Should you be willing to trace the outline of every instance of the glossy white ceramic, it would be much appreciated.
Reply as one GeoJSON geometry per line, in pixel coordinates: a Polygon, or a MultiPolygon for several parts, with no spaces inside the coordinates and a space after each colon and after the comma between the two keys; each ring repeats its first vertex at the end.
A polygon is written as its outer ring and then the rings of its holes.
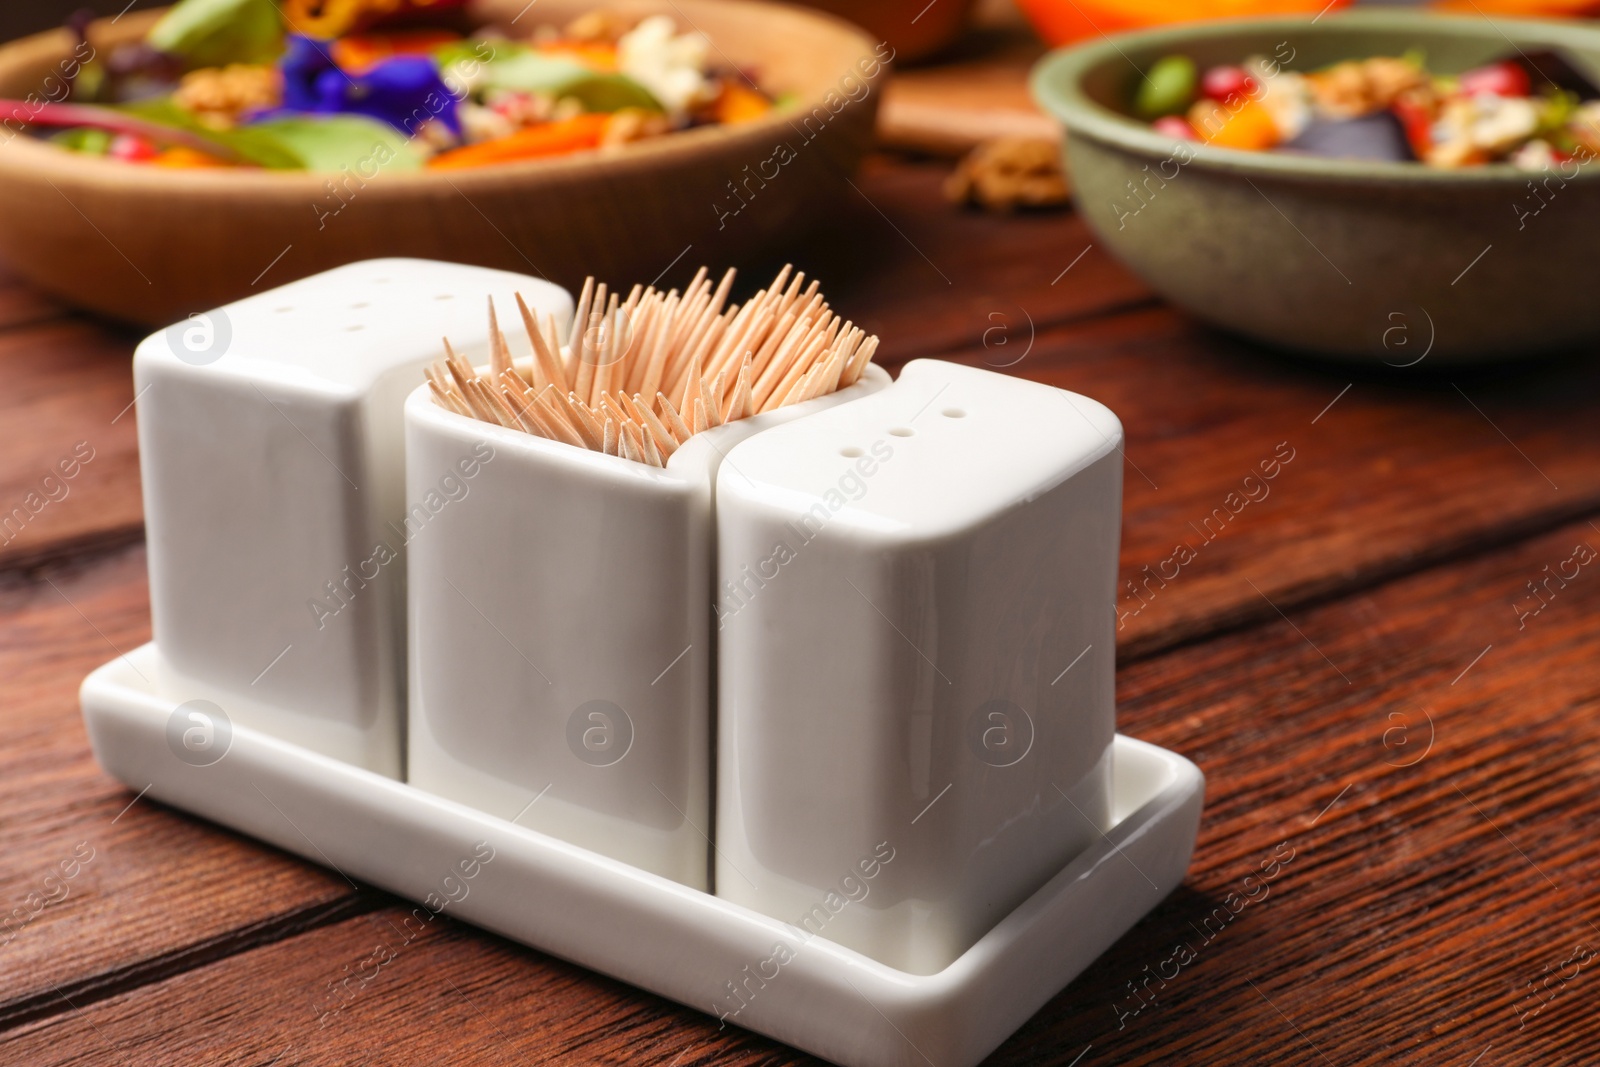
{"type": "Polygon", "coordinates": [[[138,346],[134,363],[154,634],[160,647],[160,690],[178,700],[210,700],[233,719],[352,763],[397,776],[401,771],[404,692],[402,406],[445,334],[466,353],[487,352],[485,293],[509,308],[514,291],[568,327],[573,305],[566,291],[531,276],[407,258],[356,263],[255,295],[154,334],[138,346]]]}
{"type": "Polygon", "coordinates": [[[518,822],[696,888],[709,887],[708,838],[711,830],[713,487],[723,455],[749,436],[869,395],[889,384],[887,373],[872,365],[857,383],[834,394],[718,427],[688,440],[661,469],[466,418],[436,406],[424,386],[406,402],[406,447],[410,500],[436,499],[437,509],[417,513],[409,548],[410,698],[407,781],[421,788],[483,810],[521,815],[518,822]],[[440,493],[440,478],[455,473],[454,494],[440,493]]]}
{"type": "Polygon", "coordinates": [[[920,359],[881,393],[754,436],[731,450],[717,480],[720,581],[716,891],[718,895],[819,933],[900,970],[926,975],[941,971],[1091,843],[1110,822],[1114,730],[1114,605],[1121,492],[1121,424],[1102,404],[1048,386],[956,364],[920,359]],[[821,904],[842,897],[857,901],[835,916],[821,904]]]}
{"type": "MultiPolygon", "coordinates": [[[[100,764],[130,788],[422,904],[404,924],[407,931],[443,912],[850,1067],[973,1067],[1183,880],[1202,810],[1203,777],[1192,762],[1124,736],[1116,739],[1110,826],[945,969],[931,975],[910,974],[741,906],[507,821],[516,811],[478,811],[246,727],[235,728],[226,751],[210,766],[195,766],[176,755],[167,735],[177,704],[151,687],[155,649],[147,645],[98,669],[85,680],[81,696],[90,740],[100,764]]],[[[1104,990],[1084,988],[1082,998],[1108,999],[1104,990]]]]}

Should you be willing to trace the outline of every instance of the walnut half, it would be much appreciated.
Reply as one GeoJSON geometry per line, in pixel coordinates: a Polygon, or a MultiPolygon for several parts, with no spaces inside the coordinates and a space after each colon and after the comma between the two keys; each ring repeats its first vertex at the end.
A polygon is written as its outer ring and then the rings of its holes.
{"type": "Polygon", "coordinates": [[[1000,138],[979,144],[959,164],[944,184],[945,195],[952,203],[976,205],[993,212],[1009,212],[1020,208],[1051,208],[1066,205],[1070,198],[1070,190],[1061,165],[1059,143],[1041,138],[1000,138]]]}

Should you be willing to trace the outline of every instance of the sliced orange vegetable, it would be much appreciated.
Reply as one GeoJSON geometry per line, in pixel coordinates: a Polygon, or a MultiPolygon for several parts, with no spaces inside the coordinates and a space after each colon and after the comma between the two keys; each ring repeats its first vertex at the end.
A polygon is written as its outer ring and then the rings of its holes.
{"type": "Polygon", "coordinates": [[[183,169],[225,167],[231,165],[216,156],[183,146],[175,146],[167,148],[148,160],[149,165],[163,167],[183,169]]]}
{"type": "Polygon", "coordinates": [[[714,106],[714,113],[718,123],[733,124],[752,121],[765,115],[772,109],[772,103],[762,94],[731,80],[726,80],[714,106]]]}
{"type": "Polygon", "coordinates": [[[330,46],[330,54],[337,65],[350,73],[361,74],[386,59],[399,55],[428,54],[443,46],[462,39],[460,34],[441,30],[419,29],[406,31],[352,35],[334,40],[330,46]]]}
{"type": "Polygon", "coordinates": [[[534,49],[542,54],[567,56],[594,70],[604,72],[615,72],[618,68],[618,50],[613,44],[580,41],[556,40],[538,44],[534,49]]]}
{"type": "Polygon", "coordinates": [[[1224,104],[1209,100],[1202,100],[1193,105],[1186,117],[1202,141],[1218,147],[1246,150],[1264,150],[1275,146],[1280,141],[1280,134],[1276,124],[1264,107],[1252,101],[1245,100],[1234,105],[1224,104]]]}
{"type": "Polygon", "coordinates": [[[281,0],[274,0],[274,5],[281,12],[285,26],[292,32],[323,39],[330,39],[350,34],[381,22],[432,17],[436,19],[440,13],[465,6],[466,0],[281,0]]]}
{"type": "Polygon", "coordinates": [[[519,160],[565,154],[597,147],[611,117],[605,114],[583,114],[568,120],[531,126],[507,136],[446,151],[429,159],[428,167],[435,169],[458,169],[519,160]]]}
{"type": "Polygon", "coordinates": [[[1560,17],[1565,18],[1592,17],[1600,13],[1600,5],[1593,0],[1437,0],[1429,6],[1435,11],[1483,17],[1491,13],[1515,17],[1560,17]]]}
{"type": "MultiPolygon", "coordinates": [[[[1085,38],[1097,38],[1119,31],[1179,22],[1284,14],[1316,15],[1318,11],[1330,12],[1349,5],[1351,0],[1179,0],[1021,0],[1017,5],[1047,43],[1055,47],[1085,38]]],[[[1487,4],[1487,0],[1459,0],[1463,7],[1472,2],[1487,4]]],[[[1528,2],[1524,0],[1500,0],[1502,4],[1528,2]]]]}

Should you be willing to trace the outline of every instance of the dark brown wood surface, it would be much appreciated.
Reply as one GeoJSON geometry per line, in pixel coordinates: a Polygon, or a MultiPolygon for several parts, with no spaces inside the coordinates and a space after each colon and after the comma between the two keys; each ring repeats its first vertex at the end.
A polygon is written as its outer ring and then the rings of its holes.
{"type": "Polygon", "coordinates": [[[0,1025],[61,1011],[68,1005],[182,969],[253,943],[372,905],[371,895],[355,894],[343,879],[134,797],[98,769],[89,751],[82,720],[72,712],[84,667],[112,658],[150,639],[143,547],[135,546],[0,579],[0,677],[5,678],[7,699],[0,743],[0,857],[0,903],[24,914],[0,930],[0,1025]],[[60,865],[77,862],[82,869],[67,879],[60,865]]]}
{"type": "MultiPolygon", "coordinates": [[[[936,355],[1021,374],[1102,399],[1124,420],[1127,462],[1119,689],[1121,729],[1193,757],[1208,774],[1208,809],[1187,883],[1004,1045],[996,1064],[1332,1063],[1529,1064],[1596,1062],[1600,933],[1591,883],[1599,873],[1600,574],[1592,563],[1539,601],[1528,590],[1585,544],[1600,548],[1600,451],[1594,354],[1471,375],[1368,371],[1291,361],[1222,336],[1161,304],[1101,251],[1074,214],[997,219],[954,212],[938,198],[943,166],[877,158],[857,180],[856,201],[792,258],[823,278],[837,308],[883,335],[886,363],[936,355]],[[1212,938],[1206,916],[1254,895],[1212,938]],[[1185,543],[1193,560],[1163,565],[1185,543]]],[[[95,766],[77,713],[76,686],[88,670],[149,636],[129,356],[138,336],[70,313],[0,276],[0,354],[11,386],[0,400],[0,515],[17,506],[80,441],[95,457],[0,550],[0,905],[28,910],[51,876],[91,850],[61,897],[0,937],[0,1064],[791,1063],[806,1059],[781,1046],[448,920],[408,945],[343,1010],[329,1014],[326,987],[396,933],[398,902],[122,789],[95,766]]]]}

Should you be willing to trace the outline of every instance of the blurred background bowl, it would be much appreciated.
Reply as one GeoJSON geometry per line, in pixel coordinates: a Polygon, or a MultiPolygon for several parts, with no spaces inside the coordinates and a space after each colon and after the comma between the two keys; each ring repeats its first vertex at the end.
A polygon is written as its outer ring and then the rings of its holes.
{"type": "MultiPolygon", "coordinates": [[[[774,94],[795,93],[796,104],[742,125],[703,127],[631,145],[613,154],[585,154],[447,172],[381,173],[365,182],[326,173],[252,170],[170,170],[75,154],[19,134],[0,147],[0,257],[13,271],[65,301],[122,320],[156,326],[345,262],[379,256],[421,256],[533,273],[575,289],[590,272],[621,287],[658,278],[673,267],[738,265],[798,236],[850,191],[846,180],[870,147],[877,103],[887,70],[879,72],[868,95],[834,112],[823,103],[862,81],[857,62],[872,59],[876,42],[850,24],[810,10],[752,0],[617,0],[603,6],[623,14],[664,13],[712,38],[714,55],[738,66],[774,94]],[[768,181],[758,175],[781,143],[794,153],[768,181]]],[[[37,92],[75,45],[65,30],[22,39],[0,47],[0,96],[19,99],[37,92]]],[[[95,22],[88,34],[98,50],[142,38],[160,11],[95,22]]],[[[541,0],[532,13],[558,26],[597,3],[541,0]]],[[[493,0],[475,5],[484,18],[506,25],[528,6],[525,0],[493,0]]]]}
{"type": "Polygon", "coordinates": [[[1017,0],[1017,4],[1042,39],[1049,45],[1060,46],[1086,38],[1100,38],[1107,34],[1185,22],[1245,17],[1301,14],[1314,16],[1325,10],[1332,11],[1347,6],[1353,0],[1017,0]]]}
{"type": "Polygon", "coordinates": [[[1340,60],[1421,50],[1435,73],[1460,72],[1515,50],[1555,47],[1600,70],[1600,29],[1572,24],[1438,16],[1398,10],[1371,10],[1306,19],[1235,20],[1126,34],[1050,54],[1033,72],[1034,96],[1067,129],[1066,158],[1078,207],[1100,241],[1165,297],[1206,321],[1274,346],[1328,357],[1409,365],[1427,353],[1431,363],[1481,361],[1573,346],[1600,338],[1600,302],[1594,299],[1595,262],[1600,249],[1600,163],[1590,160],[1571,179],[1534,174],[1503,163],[1443,171],[1416,163],[1364,162],[1273,152],[1246,152],[1193,144],[1189,163],[1174,159],[1175,142],[1124,113],[1139,74],[1165,54],[1185,53],[1202,68],[1293,48],[1288,68],[1305,72],[1340,60]]]}
{"type": "Polygon", "coordinates": [[[962,34],[976,0],[892,0],[804,0],[806,6],[826,11],[860,26],[876,39],[887,41],[894,48],[896,62],[911,62],[935,57],[956,42],[962,34]]]}

